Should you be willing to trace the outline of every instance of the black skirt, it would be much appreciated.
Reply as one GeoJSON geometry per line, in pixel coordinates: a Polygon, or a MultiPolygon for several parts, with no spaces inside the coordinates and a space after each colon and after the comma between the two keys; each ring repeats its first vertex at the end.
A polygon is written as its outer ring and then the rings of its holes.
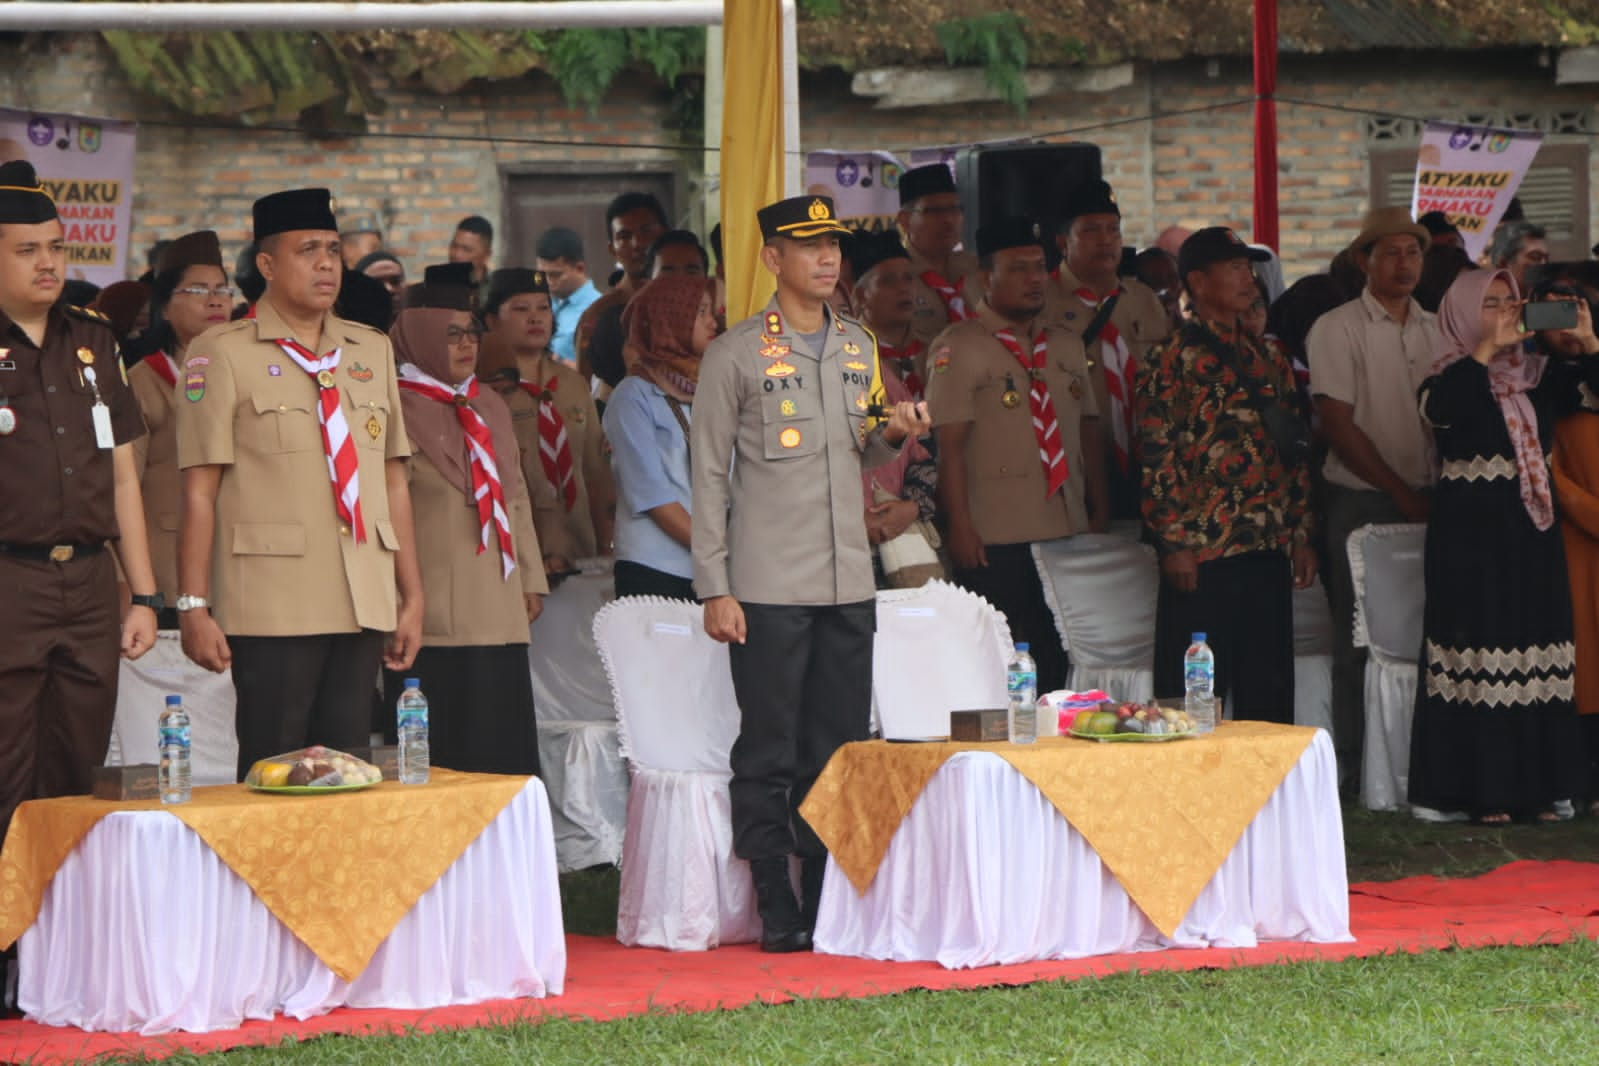
{"type": "MultiPolygon", "coordinates": [[[[396,707],[406,677],[417,677],[429,704],[429,740],[431,765],[459,771],[533,775],[540,773],[536,720],[526,644],[490,646],[424,647],[406,673],[384,670],[384,700],[391,710],[396,707]]],[[[394,744],[397,725],[392,712],[385,723],[385,736],[394,744]]]]}

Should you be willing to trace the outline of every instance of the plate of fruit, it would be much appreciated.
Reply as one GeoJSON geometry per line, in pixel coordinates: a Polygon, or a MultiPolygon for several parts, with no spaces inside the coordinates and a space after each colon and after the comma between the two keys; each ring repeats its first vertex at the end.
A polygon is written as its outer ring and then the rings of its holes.
{"type": "Polygon", "coordinates": [[[1198,735],[1191,718],[1179,707],[1164,707],[1156,703],[1106,702],[1096,711],[1080,713],[1073,721],[1069,735],[1077,738],[1103,742],[1160,743],[1192,738],[1198,735]]]}
{"type": "Polygon", "coordinates": [[[245,785],[255,791],[283,794],[321,794],[352,791],[371,787],[382,780],[381,771],[373,765],[346,753],[321,746],[313,746],[257,761],[245,778],[245,785]]]}

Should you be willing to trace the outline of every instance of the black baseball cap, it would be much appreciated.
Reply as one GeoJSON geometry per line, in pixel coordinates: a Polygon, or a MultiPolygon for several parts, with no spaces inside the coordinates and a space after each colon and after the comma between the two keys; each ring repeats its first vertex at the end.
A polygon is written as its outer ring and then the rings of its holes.
{"type": "Polygon", "coordinates": [[[1212,264],[1238,258],[1245,258],[1253,262],[1267,262],[1272,258],[1269,252],[1249,246],[1230,227],[1209,227],[1196,231],[1183,242],[1178,253],[1179,277],[1185,280],[1191,272],[1204,269],[1212,264]]]}

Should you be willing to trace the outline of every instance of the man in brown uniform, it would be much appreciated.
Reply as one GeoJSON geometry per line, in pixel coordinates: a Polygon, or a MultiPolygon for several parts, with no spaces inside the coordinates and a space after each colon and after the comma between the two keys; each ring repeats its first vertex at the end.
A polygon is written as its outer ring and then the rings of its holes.
{"type": "Polygon", "coordinates": [[[1095,371],[1090,377],[1098,410],[1109,497],[1108,513],[1112,519],[1138,521],[1141,474],[1134,452],[1137,438],[1134,409],[1137,374],[1147,363],[1151,349],[1170,335],[1171,323],[1158,295],[1140,281],[1117,277],[1123,248],[1120,211],[1109,184],[1096,179],[1071,191],[1065,199],[1063,220],[1055,241],[1063,256],[1047,290],[1046,315],[1052,325],[1080,337],[1095,371]]]}
{"type": "Polygon", "coordinates": [[[145,432],[135,398],[124,381],[111,329],[100,316],[60,303],[65,264],[64,234],[54,203],[39,185],[31,165],[21,161],[0,165],[0,502],[0,587],[5,593],[0,614],[0,833],[20,803],[35,798],[86,792],[108,746],[116,702],[119,654],[136,659],[153,645],[160,602],[150,564],[132,442],[145,432]],[[116,570],[105,547],[120,536],[117,551],[136,597],[119,631],[116,570]]]}
{"type": "MultiPolygon", "coordinates": [[[[964,211],[951,171],[944,163],[935,163],[906,171],[899,181],[900,210],[897,217],[911,260],[914,302],[912,333],[925,349],[948,326],[972,316],[981,297],[976,259],[968,252],[955,251],[961,239],[964,211]]],[[[918,358],[918,371],[926,370],[924,356],[918,358]]]]}
{"type": "Polygon", "coordinates": [[[1106,499],[1098,409],[1082,344],[1072,332],[1048,328],[1043,318],[1046,274],[1044,253],[1035,222],[1014,216],[978,230],[978,248],[984,297],[974,319],[952,326],[932,344],[927,399],[937,443],[939,496],[948,522],[948,544],[957,583],[984,597],[1007,616],[1014,639],[1029,643],[1037,663],[1040,692],[1061,688],[1066,680],[1067,658],[1032,556],[1031,543],[1104,528],[1109,519],[1097,508],[1091,518],[1087,503],[1106,499]]]}
{"type": "Polygon", "coordinates": [[[253,205],[258,267],[268,284],[252,318],[212,329],[190,345],[178,414],[179,460],[183,475],[179,544],[180,623],[184,650],[197,664],[216,672],[233,665],[240,778],[261,758],[314,743],[349,749],[368,740],[373,687],[380,663],[399,671],[410,665],[420,644],[423,605],[405,461],[409,453],[388,337],[331,314],[342,271],[337,227],[327,189],[301,189],[269,195],[253,205]]]}
{"type": "Polygon", "coordinates": [[[875,589],[861,487],[861,471],[892,460],[905,438],[927,431],[921,405],[898,403],[880,429],[870,429],[876,358],[871,335],[859,324],[833,315],[827,303],[840,275],[839,225],[828,198],[805,196],[770,204],[757,214],[763,235],[762,264],[777,277],[778,293],[762,312],[733,326],[707,348],[695,393],[692,448],[694,589],[705,602],[705,629],[712,638],[729,643],[733,683],[741,712],[741,730],[731,752],[731,799],[735,854],[749,862],[763,924],[762,949],[780,952],[809,950],[825,865],[823,845],[796,812],[816,777],[839,745],[865,738],[869,729],[875,589]],[[804,909],[802,914],[789,881],[789,856],[801,855],[804,909]]]}
{"type": "Polygon", "coordinates": [[[479,359],[478,378],[495,386],[510,406],[522,455],[522,466],[535,507],[535,522],[548,573],[563,574],[578,560],[612,552],[615,496],[614,482],[603,449],[603,430],[587,382],[576,370],[562,363],[548,350],[554,324],[547,283],[542,272],[513,267],[493,273],[483,315],[486,331],[479,359]],[[553,508],[543,501],[555,500],[553,508]]]}

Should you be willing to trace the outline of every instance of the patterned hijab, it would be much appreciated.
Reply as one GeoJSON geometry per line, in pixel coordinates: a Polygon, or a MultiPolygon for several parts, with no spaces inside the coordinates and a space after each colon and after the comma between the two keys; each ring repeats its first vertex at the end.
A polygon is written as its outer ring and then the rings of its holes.
{"type": "Polygon", "coordinates": [[[667,275],[649,281],[631,300],[623,313],[623,325],[627,332],[627,343],[634,357],[629,372],[658,386],[664,393],[682,403],[693,403],[702,356],[692,352],[692,334],[701,304],[708,296],[714,301],[714,283],[708,278],[667,275]]]}
{"type": "MultiPolygon", "coordinates": [[[[1527,395],[1541,380],[1547,361],[1543,355],[1526,353],[1520,343],[1499,349],[1487,365],[1491,391],[1501,410],[1515,454],[1522,501],[1537,529],[1546,530],[1554,524],[1554,510],[1549,471],[1539,438],[1536,412],[1527,395]]],[[[1500,278],[1508,285],[1512,301],[1520,297],[1514,278],[1506,271],[1479,270],[1462,273],[1447,291],[1439,308],[1439,323],[1444,343],[1432,370],[1435,374],[1464,358],[1468,358],[1483,337],[1482,308],[1492,282],[1500,278]]]]}

